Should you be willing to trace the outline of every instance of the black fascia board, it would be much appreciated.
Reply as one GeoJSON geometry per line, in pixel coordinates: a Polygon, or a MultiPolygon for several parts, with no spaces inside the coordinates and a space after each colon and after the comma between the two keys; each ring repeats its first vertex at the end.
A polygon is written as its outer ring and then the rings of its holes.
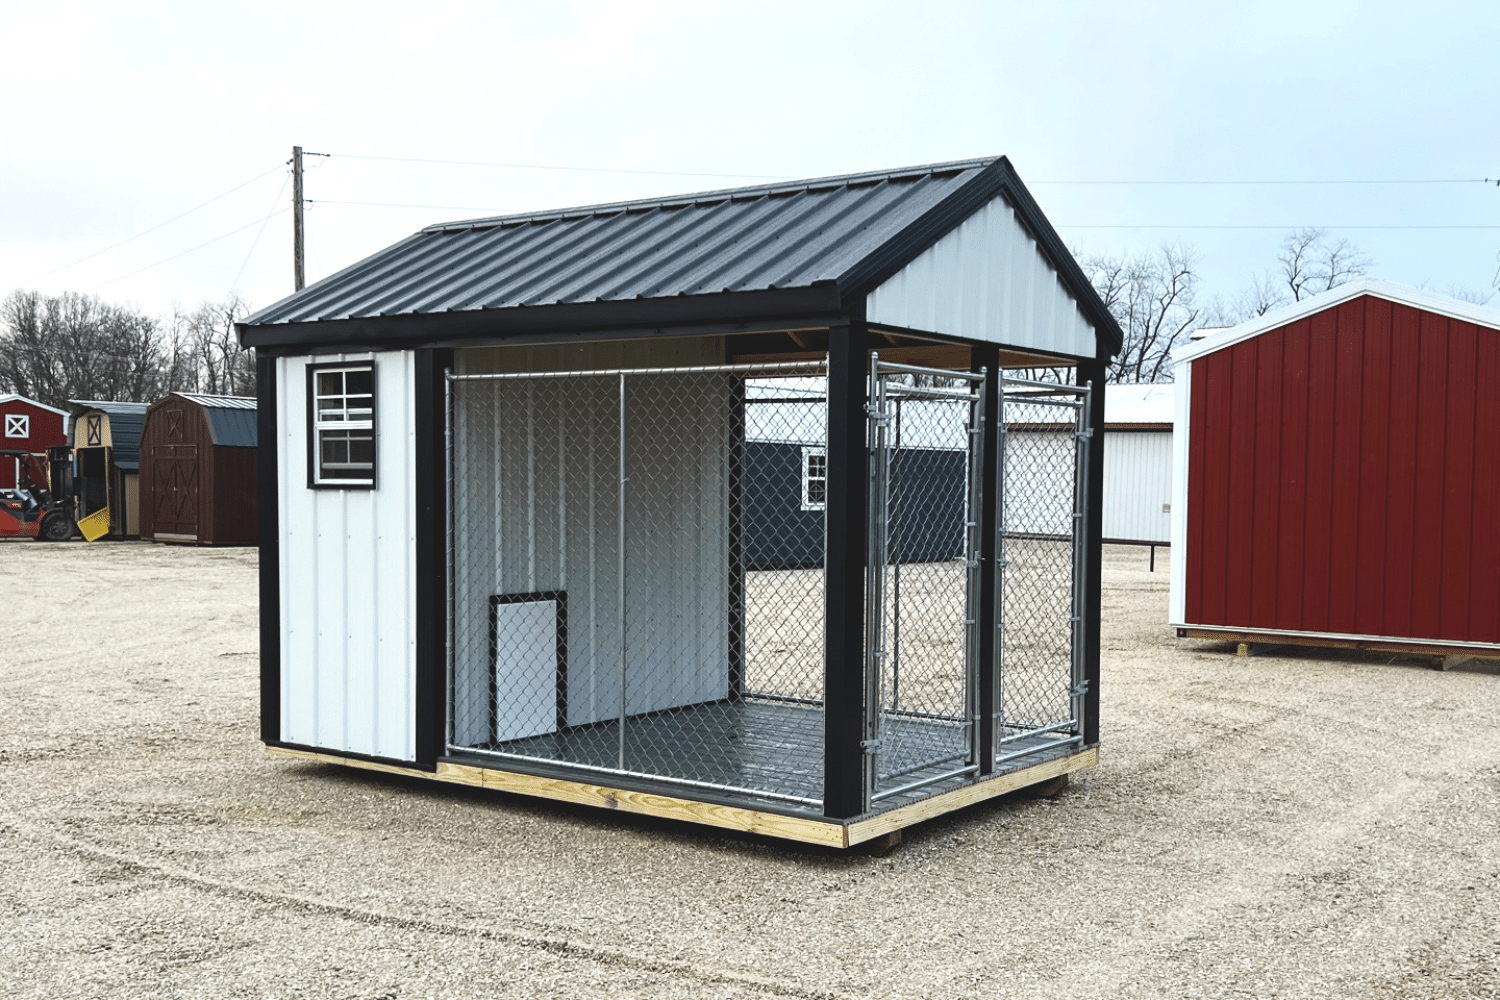
{"type": "Polygon", "coordinates": [[[838,290],[833,282],[819,282],[808,286],[653,298],[377,316],[292,323],[237,324],[242,347],[267,348],[354,345],[390,347],[432,346],[512,335],[634,329],[696,324],[773,321],[781,317],[803,319],[812,316],[835,316],[840,313],[838,290]]]}
{"type": "Polygon", "coordinates": [[[1091,322],[1112,357],[1123,347],[1123,332],[1007,159],[1002,156],[850,269],[837,280],[845,311],[895,274],[997,195],[1005,198],[1077,302],[1082,312],[1091,322]]]}

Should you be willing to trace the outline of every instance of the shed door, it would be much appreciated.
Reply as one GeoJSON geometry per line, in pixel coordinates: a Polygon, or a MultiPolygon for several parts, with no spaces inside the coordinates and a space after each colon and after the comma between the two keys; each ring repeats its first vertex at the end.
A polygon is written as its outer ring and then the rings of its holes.
{"type": "Polygon", "coordinates": [[[196,541],[198,537],[199,501],[197,446],[180,445],[176,446],[157,446],[152,448],[152,482],[150,486],[150,500],[156,537],[196,541]]]}

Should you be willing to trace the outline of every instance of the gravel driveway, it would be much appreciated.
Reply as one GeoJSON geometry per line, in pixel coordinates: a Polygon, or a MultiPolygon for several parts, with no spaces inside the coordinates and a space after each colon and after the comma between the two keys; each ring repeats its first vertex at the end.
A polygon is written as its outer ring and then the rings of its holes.
{"type": "Polygon", "coordinates": [[[885,858],[845,854],[372,773],[272,760],[257,743],[255,553],[148,545],[9,542],[0,545],[0,993],[8,997],[318,997],[343,998],[634,997],[1497,997],[1500,981],[1500,675],[1482,665],[1441,673],[1420,657],[1305,651],[1238,659],[1225,644],[1178,642],[1166,626],[1166,558],[1149,574],[1145,549],[1106,550],[1102,765],[1053,800],[1013,796],[917,827],[885,858]]]}

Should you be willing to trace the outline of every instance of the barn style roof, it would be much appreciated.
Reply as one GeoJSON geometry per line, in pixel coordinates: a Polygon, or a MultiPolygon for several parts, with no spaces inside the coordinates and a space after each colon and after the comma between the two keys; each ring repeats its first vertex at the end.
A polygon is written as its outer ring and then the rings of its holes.
{"type": "Polygon", "coordinates": [[[1172,353],[1173,363],[1181,364],[1274,330],[1356,298],[1367,295],[1493,329],[1500,330],[1500,309],[1477,305],[1457,299],[1379,279],[1361,279],[1272,311],[1236,326],[1216,331],[1202,339],[1179,348],[1172,353]]]}
{"type": "Polygon", "coordinates": [[[216,445],[230,447],[255,447],[257,443],[257,402],[255,398],[211,395],[181,392],[172,393],[203,408],[207,417],[212,441],[216,445]]]}
{"type": "Polygon", "coordinates": [[[112,455],[114,464],[125,471],[139,471],[139,441],[149,404],[130,402],[86,400],[69,400],[75,424],[77,419],[93,409],[109,415],[109,424],[112,441],[112,455]]]}
{"type": "Polygon", "coordinates": [[[1117,325],[1004,156],[563,210],[496,217],[432,226],[251,316],[240,328],[243,345],[367,343],[525,331],[593,329],[818,315],[843,312],[994,198],[1004,196],[1088,321],[1113,353],[1122,339],[1117,325]]]}

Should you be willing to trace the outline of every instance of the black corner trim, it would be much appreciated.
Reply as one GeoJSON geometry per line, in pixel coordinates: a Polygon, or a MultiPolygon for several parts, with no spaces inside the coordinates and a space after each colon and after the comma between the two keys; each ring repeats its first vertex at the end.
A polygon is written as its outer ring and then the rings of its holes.
{"type": "Polygon", "coordinates": [[[261,739],[270,745],[280,739],[281,695],[281,638],[279,570],[278,448],[276,363],[274,358],[257,356],[257,524],[259,563],[260,691],[261,739]]]}
{"type": "Polygon", "coordinates": [[[446,467],[447,375],[453,364],[452,350],[427,349],[414,352],[415,437],[414,454],[416,493],[415,554],[416,590],[415,711],[415,754],[418,765],[431,768],[445,751],[447,688],[447,596],[449,592],[446,545],[448,471],[446,467]]]}

